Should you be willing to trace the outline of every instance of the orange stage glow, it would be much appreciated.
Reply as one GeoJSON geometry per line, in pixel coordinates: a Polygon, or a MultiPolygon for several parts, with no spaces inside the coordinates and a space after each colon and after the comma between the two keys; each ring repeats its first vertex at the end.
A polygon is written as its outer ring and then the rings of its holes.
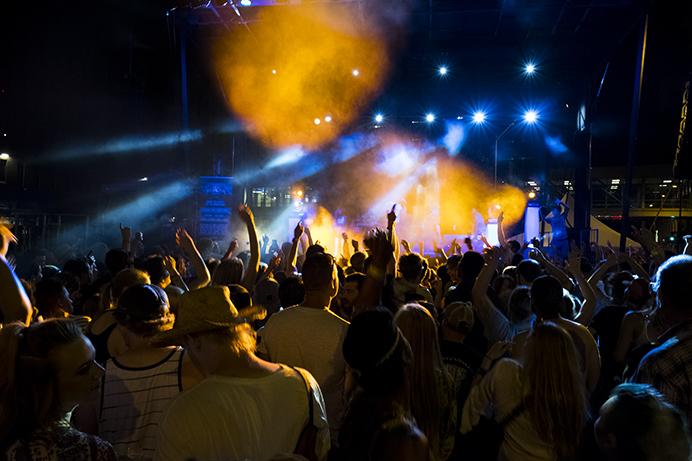
{"type": "Polygon", "coordinates": [[[277,148],[299,144],[308,149],[319,148],[334,139],[355,120],[379,90],[389,68],[389,58],[384,29],[370,23],[367,16],[360,15],[355,5],[312,5],[308,7],[266,8],[261,10],[249,29],[237,28],[214,47],[214,65],[221,81],[231,110],[242,119],[247,129],[266,145],[277,148]]]}

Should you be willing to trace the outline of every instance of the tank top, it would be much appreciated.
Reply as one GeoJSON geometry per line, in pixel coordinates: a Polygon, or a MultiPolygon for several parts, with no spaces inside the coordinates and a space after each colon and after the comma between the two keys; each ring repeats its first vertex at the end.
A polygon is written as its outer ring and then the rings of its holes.
{"type": "Polygon", "coordinates": [[[99,421],[99,433],[101,437],[110,442],[118,455],[119,459],[127,459],[148,460],[153,458],[159,424],[168,405],[182,391],[181,375],[182,361],[184,352],[182,348],[177,348],[158,363],[145,367],[128,367],[121,364],[114,358],[107,361],[103,380],[99,421]]]}

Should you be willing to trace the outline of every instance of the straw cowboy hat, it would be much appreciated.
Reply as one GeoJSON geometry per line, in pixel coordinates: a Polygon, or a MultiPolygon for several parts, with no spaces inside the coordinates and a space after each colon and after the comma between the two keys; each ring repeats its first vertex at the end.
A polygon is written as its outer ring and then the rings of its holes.
{"type": "Polygon", "coordinates": [[[264,318],[266,311],[262,308],[255,306],[238,311],[231,301],[229,288],[225,286],[211,286],[188,292],[181,297],[174,324],[172,329],[158,334],[152,339],[152,343],[160,346],[181,344],[183,339],[188,335],[229,328],[258,319],[264,318]]]}

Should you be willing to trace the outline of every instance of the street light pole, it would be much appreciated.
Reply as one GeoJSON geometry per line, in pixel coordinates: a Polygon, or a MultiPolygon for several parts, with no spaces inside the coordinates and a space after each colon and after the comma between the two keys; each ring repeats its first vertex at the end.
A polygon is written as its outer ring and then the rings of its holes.
{"type": "Polygon", "coordinates": [[[497,176],[498,154],[498,150],[499,140],[516,124],[517,120],[513,120],[500,134],[496,136],[495,140],[494,157],[494,183],[495,189],[497,186],[497,176]]]}

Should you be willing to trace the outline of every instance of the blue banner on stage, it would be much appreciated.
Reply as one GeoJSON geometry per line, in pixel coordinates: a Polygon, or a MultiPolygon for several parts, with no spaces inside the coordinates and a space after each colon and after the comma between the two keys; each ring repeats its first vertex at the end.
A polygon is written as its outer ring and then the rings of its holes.
{"type": "Polygon", "coordinates": [[[222,238],[226,236],[228,232],[232,207],[232,202],[233,186],[231,177],[213,176],[203,176],[199,178],[199,192],[200,196],[199,205],[199,222],[198,233],[199,237],[214,238],[222,238]]]}

